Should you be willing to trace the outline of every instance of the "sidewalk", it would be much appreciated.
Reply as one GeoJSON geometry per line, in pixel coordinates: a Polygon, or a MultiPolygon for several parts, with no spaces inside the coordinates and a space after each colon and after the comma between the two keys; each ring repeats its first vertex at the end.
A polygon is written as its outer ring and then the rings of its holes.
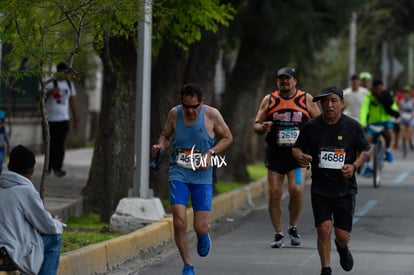
{"type": "MultiPolygon", "coordinates": [[[[53,175],[53,173],[47,176],[46,184],[45,196],[44,200],[46,209],[53,215],[56,214],[60,216],[63,221],[67,221],[68,217],[73,216],[78,216],[83,214],[82,199],[81,193],[83,188],[86,186],[89,174],[89,170],[92,158],[93,148],[82,148],[80,149],[66,150],[63,169],[68,173],[63,177],[59,178],[53,175]]],[[[41,177],[44,161],[44,155],[37,155],[35,172],[32,180],[37,190],[39,190],[41,177]]]]}

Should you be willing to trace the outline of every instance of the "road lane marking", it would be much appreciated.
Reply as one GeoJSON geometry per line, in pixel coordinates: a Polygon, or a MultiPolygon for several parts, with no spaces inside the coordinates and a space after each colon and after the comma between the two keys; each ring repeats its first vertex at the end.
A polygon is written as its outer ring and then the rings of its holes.
{"type": "Polygon", "coordinates": [[[392,186],[401,184],[410,174],[412,172],[408,171],[406,171],[402,173],[398,175],[398,176],[391,184],[392,186]]]}
{"type": "Polygon", "coordinates": [[[378,203],[378,200],[369,200],[363,207],[357,210],[354,214],[353,224],[357,223],[358,220],[362,217],[366,215],[369,211],[371,209],[378,203]]]}

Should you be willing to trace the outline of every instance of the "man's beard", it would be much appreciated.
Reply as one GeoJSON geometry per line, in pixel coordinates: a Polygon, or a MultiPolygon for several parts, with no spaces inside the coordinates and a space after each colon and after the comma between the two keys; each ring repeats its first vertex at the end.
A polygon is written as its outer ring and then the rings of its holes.
{"type": "Polygon", "coordinates": [[[280,87],[279,92],[283,94],[289,94],[291,91],[290,87],[280,87]]]}

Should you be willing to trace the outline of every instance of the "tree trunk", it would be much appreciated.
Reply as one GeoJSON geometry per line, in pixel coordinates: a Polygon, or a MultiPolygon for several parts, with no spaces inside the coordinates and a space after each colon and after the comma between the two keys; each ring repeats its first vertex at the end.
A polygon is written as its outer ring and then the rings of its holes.
{"type": "Polygon", "coordinates": [[[230,78],[223,100],[223,108],[222,112],[225,120],[230,127],[234,138],[232,146],[227,151],[227,165],[226,172],[219,171],[219,176],[226,180],[233,180],[243,182],[250,182],[250,177],[247,171],[247,144],[252,142],[247,140],[251,138],[252,125],[261,97],[261,93],[264,83],[264,68],[257,64],[256,60],[251,58],[250,52],[245,48],[241,47],[238,59],[230,78]]]}
{"type": "Polygon", "coordinates": [[[223,109],[222,111],[224,118],[231,128],[232,133],[235,138],[226,158],[228,166],[224,175],[220,171],[219,176],[223,177],[227,180],[232,180],[244,182],[250,182],[250,177],[247,171],[248,160],[252,157],[246,154],[252,153],[251,145],[254,141],[255,137],[252,133],[252,124],[262,98],[270,90],[265,90],[267,86],[266,81],[269,67],[273,67],[272,63],[274,55],[271,54],[269,42],[271,40],[263,31],[258,33],[258,30],[267,30],[268,26],[266,24],[268,16],[267,14],[269,6],[262,1],[248,1],[248,7],[249,13],[245,13],[240,19],[239,23],[243,30],[243,34],[236,62],[228,80],[226,90],[223,99],[223,109]],[[252,19],[256,26],[252,27],[252,19]]]}
{"type": "Polygon", "coordinates": [[[215,102],[214,80],[216,69],[216,65],[219,55],[220,48],[221,32],[218,33],[204,32],[200,41],[192,45],[190,49],[184,80],[185,83],[192,82],[199,84],[202,89],[206,104],[211,105],[215,102]]]}
{"type": "MultiPolygon", "coordinates": [[[[187,54],[177,46],[166,42],[161,48],[153,66],[153,73],[151,99],[151,145],[157,143],[167,117],[170,108],[179,103],[179,93],[181,86],[187,58],[187,54]]],[[[150,171],[150,186],[156,197],[165,198],[168,196],[168,168],[170,152],[168,150],[166,156],[159,171],[150,171]]]]}
{"type": "MultiPolygon", "coordinates": [[[[180,89],[184,83],[193,82],[199,84],[202,88],[207,104],[211,104],[214,99],[214,80],[215,66],[219,51],[219,35],[210,33],[204,33],[201,40],[190,47],[189,52],[185,52],[177,46],[167,43],[161,48],[158,56],[154,65],[152,85],[151,120],[151,142],[156,143],[164,125],[169,109],[180,102],[180,89]]],[[[155,196],[162,198],[168,198],[168,169],[170,149],[159,171],[150,173],[150,185],[154,192],[155,196]]]]}
{"type": "Polygon", "coordinates": [[[102,104],[99,121],[99,129],[94,151],[88,182],[83,191],[85,212],[95,212],[100,214],[101,221],[108,222],[120,199],[128,195],[128,190],[132,187],[134,174],[135,130],[135,109],[136,87],[136,62],[137,58],[132,36],[128,39],[116,37],[106,37],[101,55],[103,63],[104,78],[102,104]]]}

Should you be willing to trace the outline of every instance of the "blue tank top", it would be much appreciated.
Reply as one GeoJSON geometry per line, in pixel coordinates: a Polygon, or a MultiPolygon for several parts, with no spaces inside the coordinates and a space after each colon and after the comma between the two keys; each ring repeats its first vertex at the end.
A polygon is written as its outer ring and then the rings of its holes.
{"type": "Polygon", "coordinates": [[[172,141],[173,147],[173,152],[170,159],[169,176],[169,180],[176,180],[188,183],[199,184],[212,184],[212,166],[208,169],[196,169],[195,164],[195,158],[199,158],[203,154],[213,147],[214,143],[214,138],[209,135],[206,130],[204,121],[205,109],[205,105],[201,106],[201,109],[197,119],[194,124],[188,126],[184,124],[182,109],[182,105],[177,105],[177,114],[175,136],[172,141]]]}

